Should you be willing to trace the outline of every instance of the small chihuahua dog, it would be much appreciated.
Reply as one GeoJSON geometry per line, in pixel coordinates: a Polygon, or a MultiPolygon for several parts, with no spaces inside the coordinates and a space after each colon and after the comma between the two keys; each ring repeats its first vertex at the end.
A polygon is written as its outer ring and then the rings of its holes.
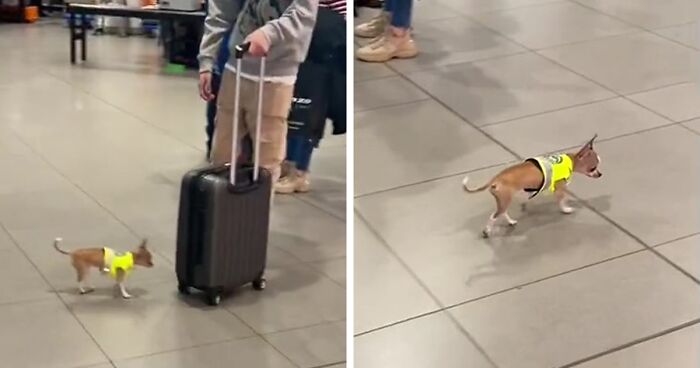
{"type": "Polygon", "coordinates": [[[603,175],[598,169],[601,160],[593,147],[593,142],[597,138],[597,134],[576,153],[572,153],[530,158],[521,163],[508,167],[499,173],[483,186],[476,189],[469,189],[467,185],[469,177],[465,177],[462,183],[465,191],[469,193],[479,192],[488,189],[495,198],[497,209],[490,217],[482,233],[485,238],[489,237],[497,219],[503,215],[512,227],[518,223],[508,215],[507,210],[514,194],[520,191],[531,193],[530,199],[542,192],[548,190],[554,193],[557,199],[561,212],[568,215],[574,211],[567,203],[567,187],[573,172],[578,172],[592,178],[599,178],[603,175]]]}
{"type": "Polygon", "coordinates": [[[80,294],[85,294],[94,291],[94,287],[86,286],[86,280],[91,267],[96,267],[103,274],[108,274],[115,279],[120,290],[122,297],[126,299],[131,298],[124,285],[126,278],[135,265],[146,267],[153,267],[152,256],[151,252],[146,247],[147,240],[145,238],[134,252],[116,253],[112,248],[87,248],[74,250],[69,252],[61,249],[59,245],[62,239],[57,237],[54,242],[54,247],[58,252],[70,256],[72,264],[77,273],[78,285],[80,294]]]}

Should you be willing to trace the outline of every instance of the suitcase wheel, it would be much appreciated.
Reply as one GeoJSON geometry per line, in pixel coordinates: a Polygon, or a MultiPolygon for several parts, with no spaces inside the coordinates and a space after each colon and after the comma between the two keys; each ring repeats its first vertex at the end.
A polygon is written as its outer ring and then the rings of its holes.
{"type": "Polygon", "coordinates": [[[253,281],[252,284],[253,288],[256,290],[264,290],[266,286],[266,279],[263,277],[259,277],[259,278],[253,281]]]}
{"type": "Polygon", "coordinates": [[[181,294],[185,295],[189,295],[190,293],[190,287],[182,283],[179,283],[178,286],[178,290],[181,294]]]}
{"type": "Polygon", "coordinates": [[[209,305],[213,306],[217,306],[220,304],[221,300],[221,293],[219,290],[213,289],[209,289],[206,293],[206,300],[209,305]]]}

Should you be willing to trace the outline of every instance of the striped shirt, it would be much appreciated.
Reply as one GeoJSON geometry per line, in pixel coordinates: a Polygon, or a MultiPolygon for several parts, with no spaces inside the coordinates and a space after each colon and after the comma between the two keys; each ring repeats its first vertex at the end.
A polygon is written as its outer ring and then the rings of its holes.
{"type": "Polygon", "coordinates": [[[320,0],[319,2],[319,6],[322,7],[326,7],[346,17],[346,0],[320,0]]]}

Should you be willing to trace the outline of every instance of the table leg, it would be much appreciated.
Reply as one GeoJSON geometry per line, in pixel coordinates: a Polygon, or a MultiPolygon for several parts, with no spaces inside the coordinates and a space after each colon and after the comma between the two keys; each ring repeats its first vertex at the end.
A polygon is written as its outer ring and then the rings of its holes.
{"type": "Polygon", "coordinates": [[[74,64],[76,63],[75,50],[76,33],[75,26],[75,14],[71,12],[69,15],[70,40],[70,55],[71,63],[74,64]]]}
{"type": "Polygon", "coordinates": [[[86,38],[87,30],[87,17],[85,14],[81,14],[81,36],[80,34],[81,40],[81,57],[82,61],[86,61],[86,48],[87,42],[86,38]]]}

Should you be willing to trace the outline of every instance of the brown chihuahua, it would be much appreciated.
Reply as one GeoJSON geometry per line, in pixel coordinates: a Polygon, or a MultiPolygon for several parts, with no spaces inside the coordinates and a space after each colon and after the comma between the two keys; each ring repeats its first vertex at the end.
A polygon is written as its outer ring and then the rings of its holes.
{"type": "Polygon", "coordinates": [[[54,246],[56,250],[71,257],[71,262],[77,273],[78,284],[80,294],[85,294],[94,291],[94,287],[86,286],[86,280],[91,267],[96,267],[103,274],[108,274],[115,279],[120,290],[122,297],[127,299],[132,297],[126,290],[124,284],[126,278],[135,265],[151,268],[153,266],[152,255],[146,246],[147,241],[145,238],[138,247],[136,251],[123,253],[116,253],[112,248],[87,248],[74,250],[69,252],[61,249],[59,245],[62,239],[57,237],[54,242],[54,246]]]}
{"type": "Polygon", "coordinates": [[[468,177],[465,177],[462,183],[465,190],[469,193],[479,192],[488,189],[496,201],[497,209],[490,217],[482,233],[483,237],[489,237],[497,219],[503,215],[512,227],[518,223],[508,215],[507,210],[514,194],[520,191],[531,193],[530,198],[546,190],[553,192],[557,199],[561,211],[566,214],[573,213],[573,208],[567,205],[567,187],[573,172],[578,172],[593,178],[599,178],[603,175],[598,169],[601,159],[594,150],[593,143],[597,136],[596,135],[575,154],[571,153],[530,158],[521,163],[509,167],[500,172],[487,183],[481,187],[473,190],[467,187],[468,177]]]}

